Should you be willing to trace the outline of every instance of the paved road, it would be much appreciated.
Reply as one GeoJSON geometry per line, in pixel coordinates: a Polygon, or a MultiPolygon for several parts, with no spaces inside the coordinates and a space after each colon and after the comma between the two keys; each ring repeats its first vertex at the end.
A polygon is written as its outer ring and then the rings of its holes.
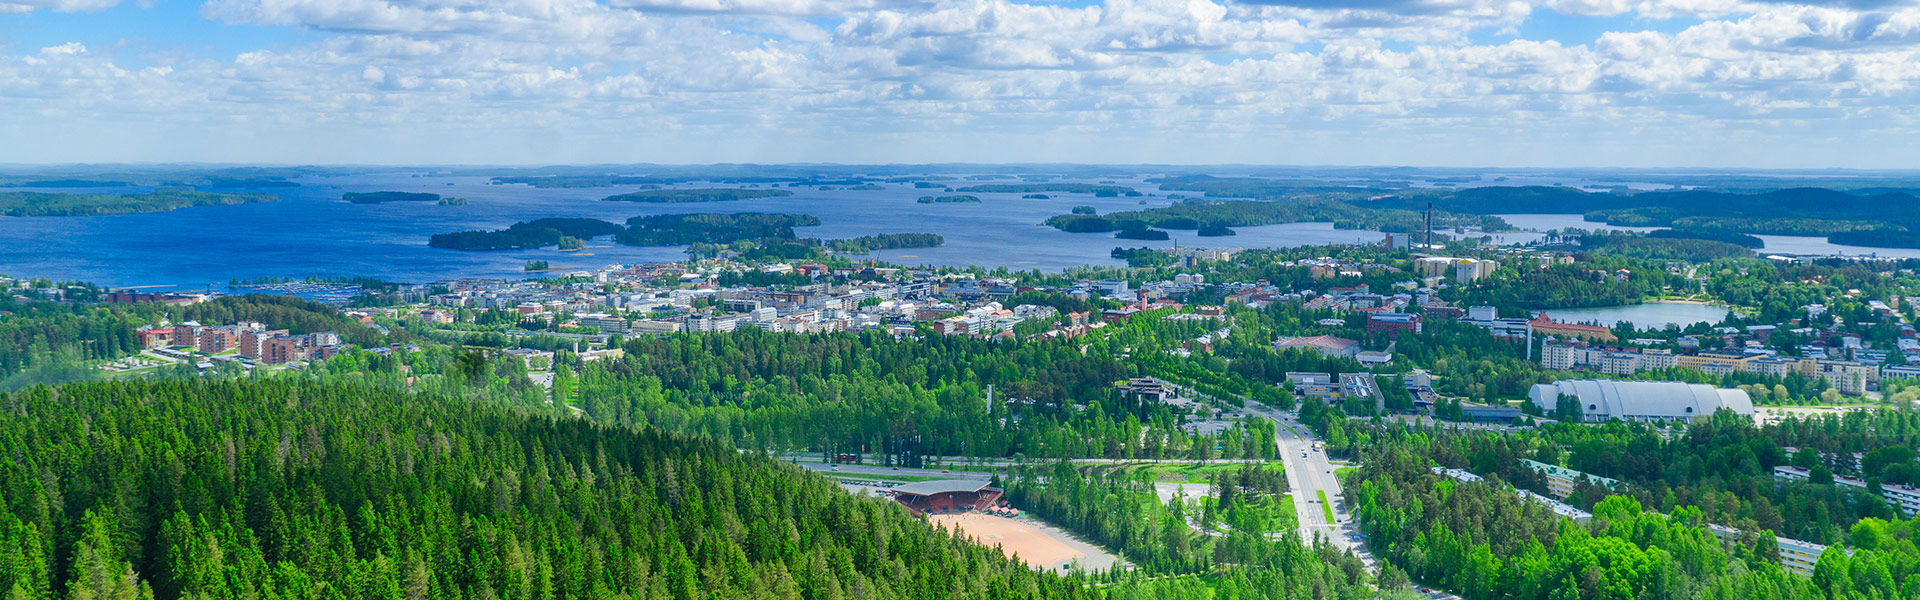
{"type": "Polygon", "coordinates": [[[835,465],[819,463],[816,459],[813,463],[805,460],[789,461],[802,467],[830,475],[836,475],[854,480],[859,475],[881,475],[931,477],[946,479],[973,479],[986,480],[992,477],[991,473],[961,471],[943,472],[939,469],[926,469],[896,468],[881,466],[846,464],[835,465]]]}
{"type": "Polygon", "coordinates": [[[1311,448],[1317,441],[1307,427],[1295,421],[1290,414],[1262,407],[1251,412],[1268,418],[1280,426],[1276,438],[1298,517],[1302,539],[1310,543],[1316,538],[1326,539],[1336,549],[1353,553],[1363,561],[1370,570],[1377,570],[1376,561],[1367,548],[1354,537],[1360,533],[1347,511],[1338,481],[1333,472],[1337,468],[1322,451],[1311,448]],[[1323,491],[1334,514],[1334,522],[1328,523],[1319,503],[1320,495],[1323,491]]]}
{"type": "MultiPolygon", "coordinates": [[[[1352,553],[1364,563],[1370,572],[1378,574],[1379,564],[1361,539],[1357,537],[1361,532],[1349,513],[1342,498],[1340,485],[1333,472],[1338,468],[1322,451],[1314,451],[1311,446],[1318,441],[1308,427],[1294,420],[1292,414],[1268,408],[1250,402],[1251,412],[1268,418],[1280,426],[1276,438],[1287,473],[1301,527],[1301,536],[1310,543],[1316,536],[1328,539],[1334,548],[1352,553]],[[1318,501],[1318,494],[1325,491],[1335,517],[1335,523],[1327,523],[1318,501]]],[[[1418,587],[1420,596],[1436,600],[1464,600],[1459,596],[1439,590],[1418,587]]]]}

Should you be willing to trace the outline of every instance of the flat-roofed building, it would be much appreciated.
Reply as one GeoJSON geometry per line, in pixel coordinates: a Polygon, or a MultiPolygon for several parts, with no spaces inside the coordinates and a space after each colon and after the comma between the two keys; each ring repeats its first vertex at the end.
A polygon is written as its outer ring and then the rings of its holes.
{"type": "Polygon", "coordinates": [[[1865,393],[1870,382],[1877,382],[1879,378],[1879,366],[1852,361],[1819,360],[1814,362],[1815,371],[1814,375],[1824,379],[1837,390],[1844,394],[1855,395],[1865,393]]]}
{"type": "Polygon", "coordinates": [[[1616,490],[1618,486],[1617,480],[1597,476],[1580,471],[1528,459],[1522,459],[1523,465],[1534,471],[1541,473],[1547,481],[1550,493],[1561,500],[1571,495],[1580,483],[1584,483],[1609,490],[1616,490]]]}
{"type": "Polygon", "coordinates": [[[1384,332],[1391,336],[1397,336],[1402,332],[1420,333],[1423,329],[1421,315],[1406,313],[1377,313],[1370,315],[1367,324],[1368,333],[1377,333],[1384,332]]]}
{"type": "Polygon", "coordinates": [[[1677,367],[1692,369],[1710,373],[1746,372],[1749,361],[1761,356],[1727,352],[1701,352],[1696,354],[1676,356],[1676,363],[1677,367]]]}

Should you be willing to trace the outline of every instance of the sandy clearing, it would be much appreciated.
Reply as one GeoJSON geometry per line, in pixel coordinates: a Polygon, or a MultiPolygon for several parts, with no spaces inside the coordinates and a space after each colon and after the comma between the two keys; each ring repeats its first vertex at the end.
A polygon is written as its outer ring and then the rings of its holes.
{"type": "Polygon", "coordinates": [[[1078,562],[1084,567],[1109,568],[1116,559],[1103,553],[1090,559],[1086,551],[1075,546],[1091,547],[1066,537],[1064,532],[1046,532],[1023,520],[977,513],[936,514],[929,517],[931,522],[965,534],[983,545],[998,546],[1009,556],[1040,568],[1059,570],[1078,562]]]}

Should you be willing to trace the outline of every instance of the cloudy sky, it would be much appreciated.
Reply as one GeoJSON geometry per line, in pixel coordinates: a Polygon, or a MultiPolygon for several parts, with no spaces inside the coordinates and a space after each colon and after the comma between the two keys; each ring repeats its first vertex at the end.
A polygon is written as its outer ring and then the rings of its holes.
{"type": "Polygon", "coordinates": [[[1505,166],[1920,167],[1920,0],[1405,0],[602,0],[0,0],[0,162],[197,161],[307,163],[1108,162],[1505,166]]]}

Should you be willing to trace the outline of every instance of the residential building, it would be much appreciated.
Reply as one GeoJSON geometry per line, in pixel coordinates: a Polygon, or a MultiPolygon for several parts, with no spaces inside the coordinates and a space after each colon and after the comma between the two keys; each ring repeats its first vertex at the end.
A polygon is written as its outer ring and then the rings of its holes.
{"type": "Polygon", "coordinates": [[[1879,381],[1879,366],[1852,361],[1818,360],[1813,363],[1814,375],[1824,379],[1842,394],[1856,395],[1864,393],[1868,390],[1868,384],[1879,381]]]}
{"type": "Polygon", "coordinates": [[[1497,261],[1464,258],[1454,261],[1454,279],[1461,283],[1471,283],[1490,276],[1501,266],[1497,261]]]}
{"type": "Polygon", "coordinates": [[[1546,480],[1551,495],[1564,500],[1582,483],[1612,491],[1617,490],[1619,482],[1613,479],[1601,477],[1580,471],[1528,459],[1521,459],[1522,464],[1531,470],[1541,473],[1546,480]]]}
{"type": "MultiPolygon", "coordinates": [[[[1920,488],[1902,485],[1881,485],[1881,494],[1884,499],[1908,516],[1920,514],[1920,488]]],[[[1811,471],[1805,468],[1790,466],[1776,466],[1773,473],[1777,478],[1794,481],[1808,481],[1811,477],[1811,471]]],[[[1869,490],[1873,487],[1867,481],[1853,477],[1834,475],[1833,484],[1869,490]]]]}

